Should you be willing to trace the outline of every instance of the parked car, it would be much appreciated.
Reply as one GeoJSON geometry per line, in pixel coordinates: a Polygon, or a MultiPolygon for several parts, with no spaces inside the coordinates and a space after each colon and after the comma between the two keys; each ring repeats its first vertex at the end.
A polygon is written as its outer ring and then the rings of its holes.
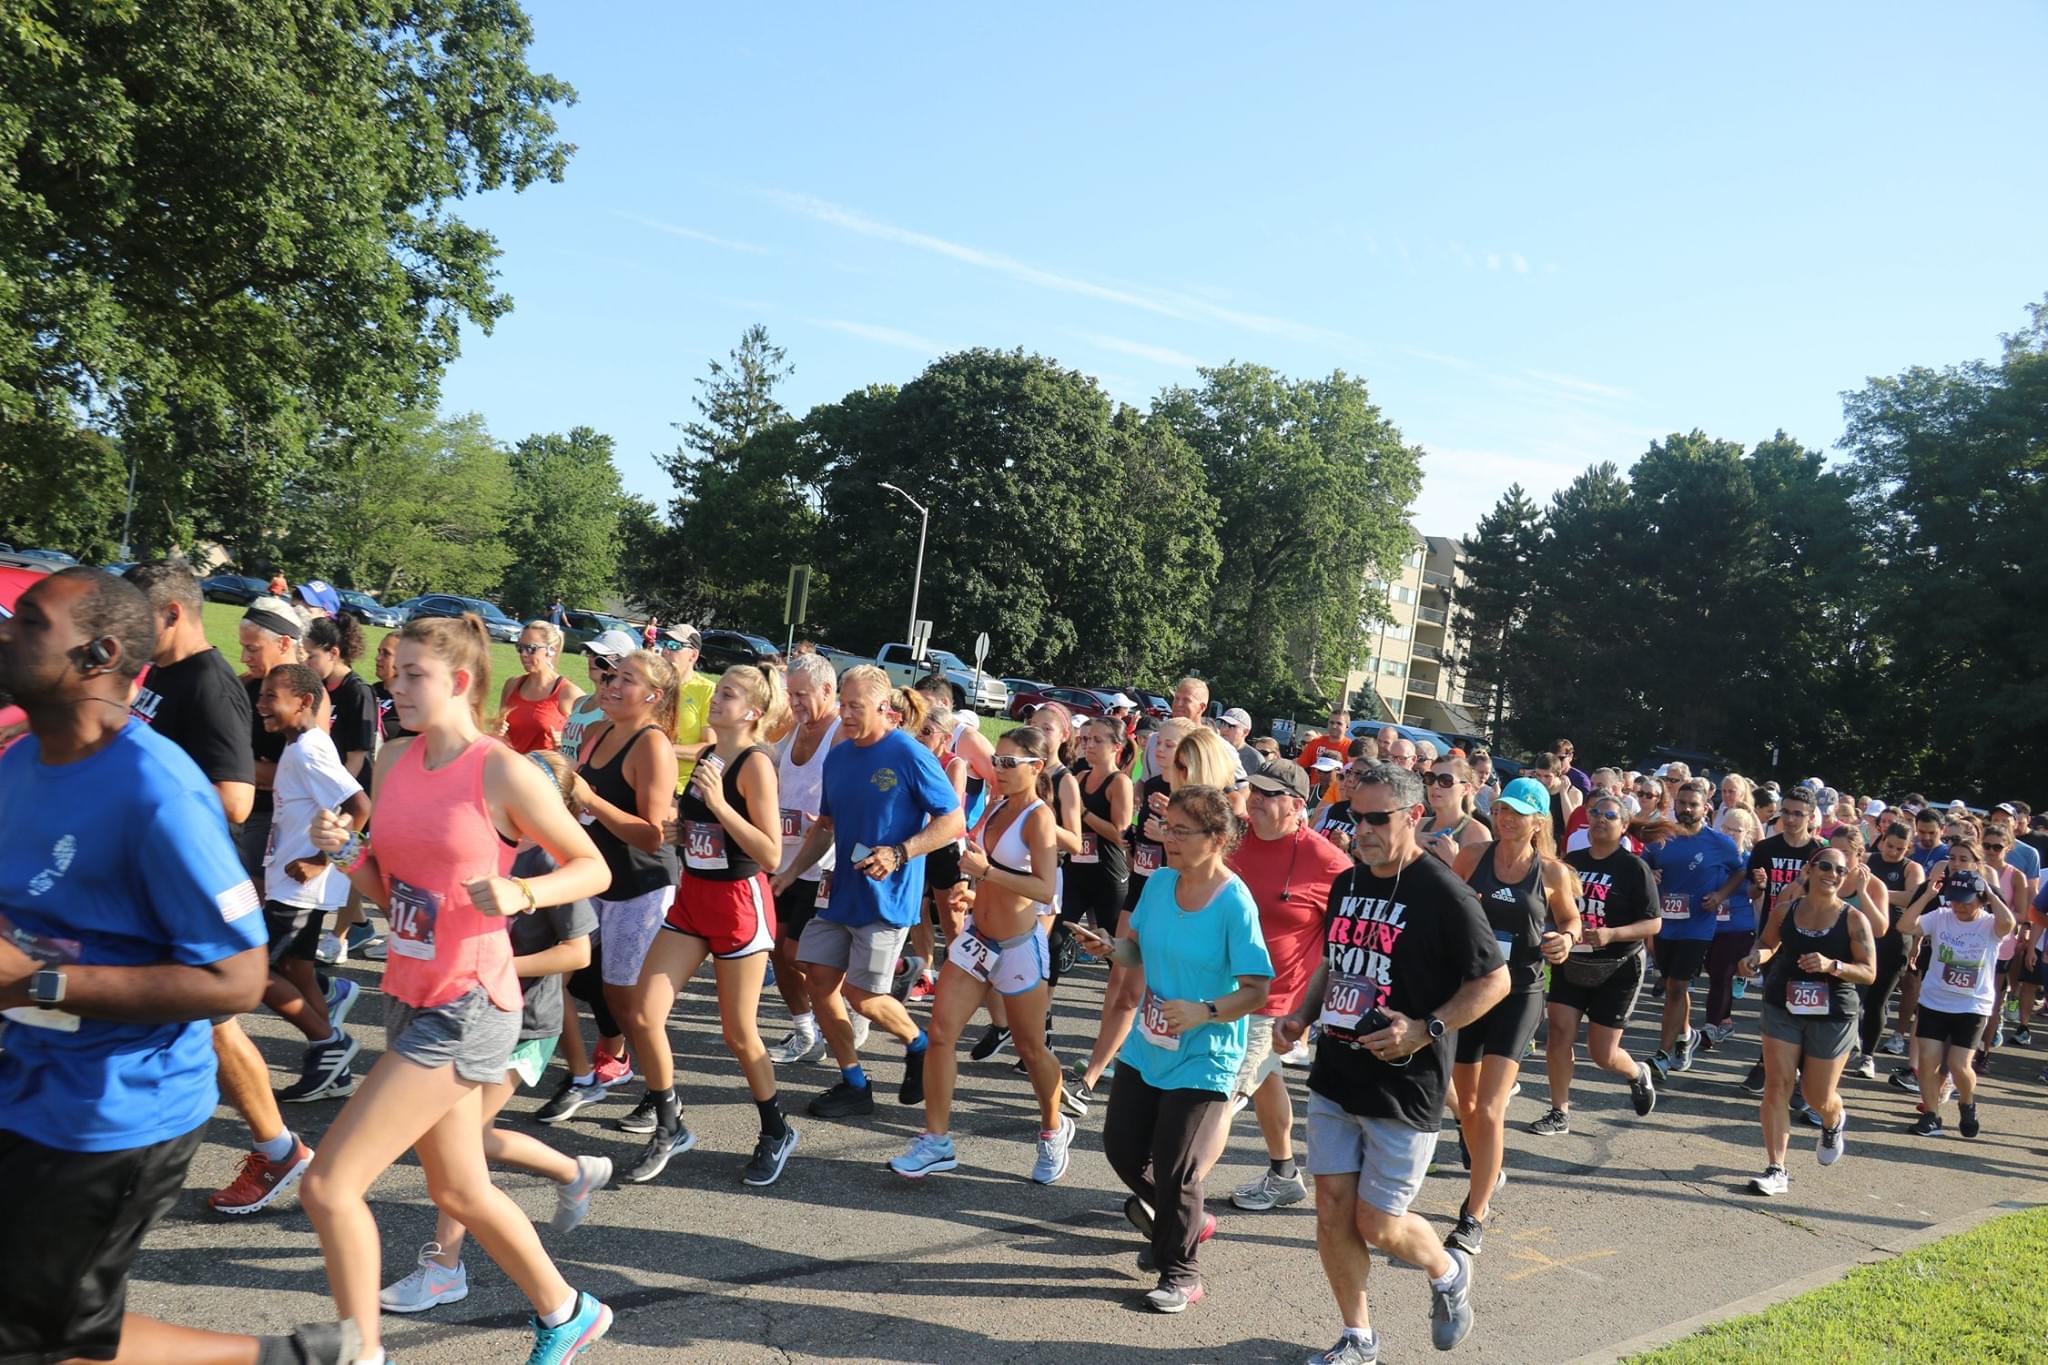
{"type": "Polygon", "coordinates": [[[452,618],[472,612],[481,617],[491,640],[516,644],[523,624],[509,616],[499,607],[481,599],[444,594],[429,594],[411,600],[404,605],[407,609],[407,619],[452,618]]]}
{"type": "Polygon", "coordinates": [[[268,579],[232,574],[216,574],[201,581],[202,596],[206,600],[236,605],[247,605],[268,593],[268,579]]]}
{"type": "Polygon", "coordinates": [[[567,625],[564,630],[566,650],[573,652],[605,632],[614,629],[625,631],[637,639],[639,632],[634,630],[622,619],[603,613],[577,609],[565,610],[567,625]]]}
{"type": "Polygon", "coordinates": [[[709,672],[720,672],[735,665],[764,663],[769,656],[779,652],[778,646],[766,638],[741,632],[715,629],[701,631],[700,667],[709,672]]]}
{"type": "Polygon", "coordinates": [[[1012,694],[1007,713],[1011,719],[1023,721],[1031,708],[1044,703],[1058,701],[1078,716],[1093,717],[1108,715],[1110,697],[1096,690],[1073,687],[1051,686],[1039,690],[1012,694]]]}
{"type": "Polygon", "coordinates": [[[360,591],[349,589],[336,589],[342,615],[351,616],[366,625],[387,628],[395,628],[403,624],[403,617],[393,608],[385,606],[369,595],[360,591]]]}
{"type": "Polygon", "coordinates": [[[1006,677],[1001,680],[1007,688],[1014,694],[1020,692],[1042,692],[1048,689],[1053,684],[1019,677],[1006,677]]]}
{"type": "Polygon", "coordinates": [[[73,566],[79,562],[74,556],[58,550],[35,548],[28,548],[13,551],[14,554],[24,557],[46,561],[61,566],[73,566]]]}
{"type": "Polygon", "coordinates": [[[1440,733],[1420,727],[1368,719],[1352,721],[1348,731],[1351,737],[1371,736],[1376,737],[1386,728],[1392,728],[1404,737],[1418,744],[1426,741],[1434,746],[1440,756],[1447,753],[1453,745],[1452,741],[1440,733]]]}
{"type": "Polygon", "coordinates": [[[836,674],[843,675],[847,669],[860,664],[873,664],[875,660],[852,651],[844,650],[825,642],[813,639],[811,643],[818,654],[826,659],[833,667],[836,674]]]}
{"type": "MultiPolygon", "coordinates": [[[[907,643],[892,643],[883,645],[874,659],[897,684],[908,686],[936,671],[942,674],[952,687],[954,708],[967,706],[975,685],[976,671],[948,650],[928,647],[922,660],[914,658],[907,643]]],[[[990,714],[1004,714],[1009,706],[1010,695],[1001,678],[985,671],[980,674],[980,689],[973,697],[973,710],[990,714]]]]}

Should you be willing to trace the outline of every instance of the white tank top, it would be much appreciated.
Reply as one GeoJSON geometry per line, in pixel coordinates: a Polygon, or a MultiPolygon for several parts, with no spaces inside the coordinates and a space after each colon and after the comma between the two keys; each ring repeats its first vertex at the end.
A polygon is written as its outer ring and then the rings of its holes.
{"type": "MultiPolygon", "coordinates": [[[[841,722],[835,717],[810,759],[800,766],[791,758],[799,733],[794,729],[776,749],[783,851],[778,873],[790,867],[821,807],[823,771],[826,757],[838,737],[841,722]]],[[[803,875],[801,880],[815,882],[832,869],[835,851],[829,845],[823,858],[803,875]]]]}

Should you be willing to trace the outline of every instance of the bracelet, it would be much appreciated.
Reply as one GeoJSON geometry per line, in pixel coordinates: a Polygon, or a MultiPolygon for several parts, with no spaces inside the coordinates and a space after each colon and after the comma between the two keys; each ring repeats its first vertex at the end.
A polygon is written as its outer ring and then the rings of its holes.
{"type": "Polygon", "coordinates": [[[530,913],[538,910],[538,904],[527,878],[514,878],[515,883],[522,893],[526,902],[525,911],[530,913]]]}
{"type": "Polygon", "coordinates": [[[367,859],[370,853],[370,842],[367,836],[351,831],[342,847],[330,856],[330,861],[346,873],[353,874],[367,859]]]}

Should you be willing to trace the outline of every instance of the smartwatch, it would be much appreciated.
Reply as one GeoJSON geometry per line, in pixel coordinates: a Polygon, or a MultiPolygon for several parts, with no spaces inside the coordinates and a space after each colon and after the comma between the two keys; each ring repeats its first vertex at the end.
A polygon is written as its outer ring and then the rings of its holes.
{"type": "Polygon", "coordinates": [[[1210,1017],[1213,1019],[1220,1018],[1219,1013],[1216,1003],[1212,1000],[1204,1002],[1210,1017]]]}
{"type": "Polygon", "coordinates": [[[37,970],[29,979],[27,991],[31,1003],[41,1006],[51,1006],[61,1004],[66,994],[67,978],[62,971],[50,968],[37,970]]]}
{"type": "Polygon", "coordinates": [[[1446,1027],[1443,1021],[1435,1015],[1426,1017],[1425,1026],[1429,1037],[1433,1040],[1438,1040],[1444,1037],[1446,1032],[1446,1027]]]}

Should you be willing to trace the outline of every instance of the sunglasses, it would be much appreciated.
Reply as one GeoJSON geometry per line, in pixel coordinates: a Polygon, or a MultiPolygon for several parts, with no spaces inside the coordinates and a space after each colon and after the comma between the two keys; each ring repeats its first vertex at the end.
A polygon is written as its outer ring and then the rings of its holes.
{"type": "Polygon", "coordinates": [[[1357,820],[1374,827],[1383,827],[1387,825],[1395,814],[1403,812],[1397,811],[1373,811],[1359,812],[1353,811],[1357,820]]]}
{"type": "Polygon", "coordinates": [[[2006,843],[1985,841],[1982,846],[1987,852],[1994,851],[2004,851],[2008,846],[2006,843]]]}
{"type": "Polygon", "coordinates": [[[543,644],[521,644],[514,645],[516,653],[522,655],[551,652],[551,647],[543,644]]]}
{"type": "Polygon", "coordinates": [[[1453,788],[1459,785],[1459,780],[1454,774],[1448,773],[1424,774],[1422,778],[1425,785],[1432,785],[1447,789],[1453,788]]]}
{"type": "Polygon", "coordinates": [[[1589,810],[1589,818],[1606,820],[1619,821],[1627,818],[1621,808],[1607,807],[1589,810]]]}
{"type": "Polygon", "coordinates": [[[698,643],[693,641],[688,643],[665,638],[659,642],[660,649],[664,652],[673,652],[694,651],[698,649],[698,643]]]}
{"type": "Polygon", "coordinates": [[[1028,764],[1043,763],[1043,759],[1029,756],[997,754],[992,757],[993,766],[998,769],[1014,769],[1028,764]]]}

